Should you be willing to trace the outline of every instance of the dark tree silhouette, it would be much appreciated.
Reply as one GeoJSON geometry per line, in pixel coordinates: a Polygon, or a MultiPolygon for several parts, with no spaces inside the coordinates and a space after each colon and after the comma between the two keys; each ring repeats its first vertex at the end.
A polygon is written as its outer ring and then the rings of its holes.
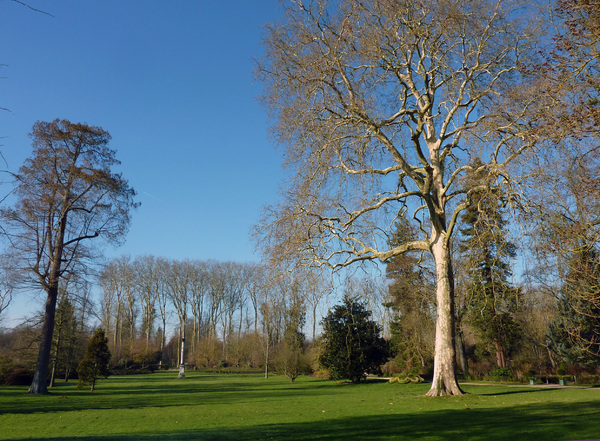
{"type": "Polygon", "coordinates": [[[347,378],[356,384],[365,378],[365,373],[381,373],[381,367],[389,358],[390,352],[388,343],[381,336],[381,327],[371,319],[371,312],[367,310],[364,304],[345,295],[343,305],[338,305],[323,319],[322,324],[324,330],[323,339],[323,351],[319,358],[319,362],[326,368],[330,370],[331,379],[338,379],[347,378]]]}

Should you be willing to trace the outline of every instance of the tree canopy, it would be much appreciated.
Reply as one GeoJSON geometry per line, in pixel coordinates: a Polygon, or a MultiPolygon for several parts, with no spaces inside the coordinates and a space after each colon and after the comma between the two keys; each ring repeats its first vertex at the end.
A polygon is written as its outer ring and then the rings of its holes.
{"type": "Polygon", "coordinates": [[[60,284],[65,288],[69,278],[97,256],[98,252],[92,252],[93,239],[99,238],[107,242],[118,242],[127,231],[130,220],[130,211],[138,205],[134,200],[135,192],[121,175],[112,169],[120,163],[115,157],[116,152],[108,147],[109,133],[98,127],[58,119],[51,122],[37,122],[32,129],[33,152],[16,175],[16,187],[14,193],[17,199],[13,207],[1,210],[12,252],[11,258],[19,262],[24,275],[34,276],[29,281],[41,288],[47,293],[39,356],[34,379],[30,389],[31,393],[46,393],[46,381],[54,324],[57,297],[60,284]]]}
{"type": "Polygon", "coordinates": [[[494,177],[488,185],[510,185],[509,166],[539,140],[527,119],[535,84],[519,66],[535,55],[534,31],[523,17],[533,17],[521,2],[491,0],[485,1],[354,0],[345,2],[320,0],[312,2],[292,1],[286,4],[283,20],[268,27],[265,41],[266,53],[257,70],[265,85],[264,101],[273,118],[273,132],[285,150],[285,161],[291,175],[280,204],[268,207],[255,233],[271,259],[286,259],[337,268],[374,259],[385,261],[398,255],[417,250],[431,253],[436,267],[436,342],[434,380],[429,395],[462,394],[456,380],[454,345],[454,279],[449,245],[461,212],[471,203],[470,195],[480,189],[480,184],[470,185],[462,178],[469,172],[484,171],[494,177]],[[391,246],[396,222],[401,217],[415,226],[419,236],[391,246]],[[485,158],[475,169],[471,160],[474,156],[485,158]]]}

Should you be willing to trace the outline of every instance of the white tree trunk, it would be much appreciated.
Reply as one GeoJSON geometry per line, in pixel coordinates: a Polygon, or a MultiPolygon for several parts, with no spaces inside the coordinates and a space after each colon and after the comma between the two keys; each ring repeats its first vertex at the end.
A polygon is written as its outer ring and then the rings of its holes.
{"type": "Polygon", "coordinates": [[[186,324],[182,325],[181,336],[182,334],[181,342],[180,361],[178,378],[180,379],[184,379],[185,377],[185,357],[184,359],[185,351],[185,325],[186,324]]]}
{"type": "Polygon", "coordinates": [[[454,297],[453,276],[450,253],[446,241],[445,234],[440,234],[432,249],[436,265],[437,285],[436,293],[437,307],[434,371],[432,385],[426,396],[460,395],[464,393],[459,387],[456,376],[454,309],[454,297]]]}

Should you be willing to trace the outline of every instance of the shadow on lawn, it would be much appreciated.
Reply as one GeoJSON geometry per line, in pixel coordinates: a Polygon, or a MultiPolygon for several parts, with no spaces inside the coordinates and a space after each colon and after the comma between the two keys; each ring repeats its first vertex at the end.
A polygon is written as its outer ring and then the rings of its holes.
{"type": "Polygon", "coordinates": [[[96,436],[53,438],[38,438],[33,441],[83,440],[90,441],[119,441],[168,440],[178,441],[191,440],[316,440],[339,440],[343,439],[378,440],[390,439],[397,440],[494,440],[545,441],[594,438],[597,434],[598,425],[595,421],[598,414],[597,404],[588,402],[569,403],[569,420],[564,420],[563,409],[558,404],[535,404],[505,409],[468,409],[437,411],[433,412],[332,419],[323,416],[323,420],[306,423],[278,424],[251,426],[233,430],[227,428],[224,421],[224,427],[218,429],[148,434],[127,434],[112,436],[96,436]]]}
{"type": "Polygon", "coordinates": [[[153,408],[189,405],[202,405],[236,403],[243,396],[244,401],[265,398],[272,400],[289,399],[290,395],[299,396],[331,395],[337,392],[329,381],[313,381],[307,384],[298,383],[290,384],[257,384],[254,380],[250,382],[211,382],[211,376],[198,376],[192,379],[180,380],[175,378],[171,381],[162,379],[162,383],[155,384],[137,381],[133,384],[127,384],[126,380],[103,384],[101,380],[97,385],[97,389],[92,393],[89,389],[77,390],[75,383],[66,383],[52,389],[45,395],[28,395],[25,388],[9,390],[0,390],[0,397],[10,397],[10,400],[0,400],[0,414],[28,414],[36,412],[52,412],[80,410],[153,408]]]}
{"type": "Polygon", "coordinates": [[[485,396],[498,396],[518,394],[536,393],[556,391],[559,388],[533,388],[529,389],[525,388],[515,388],[515,390],[491,393],[480,393],[476,395],[485,396]]]}

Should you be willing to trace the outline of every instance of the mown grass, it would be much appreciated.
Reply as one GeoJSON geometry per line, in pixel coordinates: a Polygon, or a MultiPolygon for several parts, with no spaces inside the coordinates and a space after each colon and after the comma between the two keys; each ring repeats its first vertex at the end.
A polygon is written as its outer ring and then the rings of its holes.
{"type": "Polygon", "coordinates": [[[373,440],[574,440],[600,438],[600,389],[558,389],[497,386],[463,386],[469,394],[463,397],[426,398],[422,395],[429,389],[427,384],[400,385],[377,382],[355,385],[302,377],[292,384],[282,377],[272,377],[266,380],[259,375],[219,375],[188,372],[184,380],[177,380],[177,373],[158,373],[142,376],[112,377],[99,383],[95,392],[76,389],[73,384],[61,384],[45,396],[27,395],[25,387],[0,387],[0,440],[30,439],[41,440],[258,440],[283,439],[306,440],[368,439],[373,440]]]}

